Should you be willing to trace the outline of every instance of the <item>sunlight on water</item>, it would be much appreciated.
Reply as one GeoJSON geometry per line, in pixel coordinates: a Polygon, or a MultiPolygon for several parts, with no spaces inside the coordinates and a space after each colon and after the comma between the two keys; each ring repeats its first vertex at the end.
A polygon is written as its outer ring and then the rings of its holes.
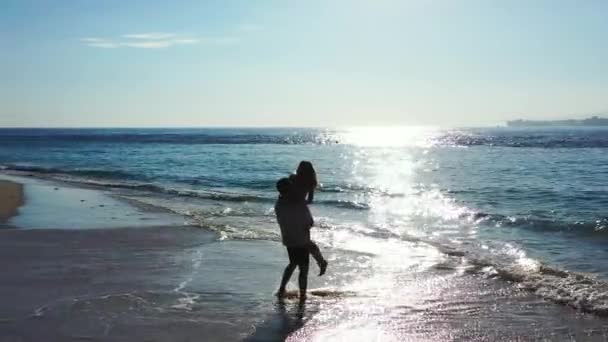
{"type": "Polygon", "coordinates": [[[337,136],[338,140],[343,143],[358,146],[392,147],[413,146],[418,146],[422,147],[432,145],[432,139],[438,134],[439,129],[434,127],[414,126],[400,126],[390,127],[361,127],[351,128],[337,136]]]}
{"type": "MultiPolygon", "coordinates": [[[[440,288],[445,288],[448,281],[441,278],[422,279],[419,275],[430,273],[439,264],[449,263],[447,256],[428,240],[461,243],[462,238],[470,238],[475,232],[471,225],[461,225],[461,218],[470,213],[470,209],[457,203],[430,178],[428,173],[439,168],[431,153],[433,139],[440,134],[437,129],[412,127],[354,128],[345,133],[341,140],[354,146],[348,155],[351,166],[351,179],[359,188],[368,190],[358,199],[367,205],[365,224],[352,225],[337,224],[326,230],[315,232],[314,238],[332,248],[365,254],[366,258],[343,261],[351,271],[352,280],[340,290],[357,292],[357,297],[326,306],[309,324],[309,328],[295,334],[289,339],[295,341],[303,340],[324,341],[336,340],[377,341],[396,341],[403,340],[398,327],[392,327],[390,317],[404,310],[410,314],[422,310],[418,296],[432,296],[440,288]]],[[[450,276],[461,276],[455,265],[450,276]]]]}
{"type": "Polygon", "coordinates": [[[370,189],[359,201],[369,206],[368,221],[375,229],[381,229],[397,235],[407,234],[417,236],[429,229],[441,233],[441,227],[447,227],[447,223],[456,221],[472,213],[470,209],[457,203],[436,184],[429,175],[438,171],[440,167],[430,151],[433,147],[433,142],[443,134],[439,129],[431,127],[372,127],[370,128],[355,128],[343,133],[342,141],[351,143],[355,149],[351,156],[351,174],[355,184],[359,184],[361,188],[370,189]]]}

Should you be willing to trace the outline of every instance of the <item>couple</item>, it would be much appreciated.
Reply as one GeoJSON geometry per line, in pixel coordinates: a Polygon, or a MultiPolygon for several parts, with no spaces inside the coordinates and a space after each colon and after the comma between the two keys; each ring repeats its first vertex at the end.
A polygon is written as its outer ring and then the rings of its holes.
{"type": "Polygon", "coordinates": [[[307,280],[309,264],[309,253],[315,259],[320,269],[320,276],[324,274],[328,263],[322,255],[318,247],[310,238],[310,230],[314,222],[308,206],[313,201],[315,189],[317,185],[316,173],[311,163],[307,161],[301,161],[295,174],[287,178],[281,178],[276,184],[279,195],[275,205],[275,212],[280,229],[283,243],[287,249],[289,259],[289,263],[284,271],[277,295],[280,299],[285,296],[286,286],[295,268],[299,267],[299,276],[298,280],[300,293],[300,300],[304,300],[306,296],[307,280]]]}

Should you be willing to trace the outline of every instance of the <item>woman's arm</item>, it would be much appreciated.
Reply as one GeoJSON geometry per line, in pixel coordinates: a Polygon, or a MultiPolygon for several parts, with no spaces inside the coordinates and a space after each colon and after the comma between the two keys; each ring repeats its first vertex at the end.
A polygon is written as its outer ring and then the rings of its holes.
{"type": "Polygon", "coordinates": [[[308,191],[307,203],[310,204],[313,202],[314,198],[314,189],[309,192],[308,191]]]}

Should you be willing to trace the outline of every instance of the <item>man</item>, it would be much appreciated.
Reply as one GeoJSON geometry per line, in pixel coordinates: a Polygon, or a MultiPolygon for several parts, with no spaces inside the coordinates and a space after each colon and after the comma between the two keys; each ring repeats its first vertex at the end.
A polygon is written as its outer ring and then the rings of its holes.
{"type": "Polygon", "coordinates": [[[313,218],[306,204],[299,202],[291,201],[289,197],[291,181],[287,178],[283,178],[278,181],[276,185],[279,195],[275,205],[275,213],[280,227],[283,245],[287,248],[289,259],[289,263],[284,271],[279,289],[276,295],[280,298],[285,295],[286,286],[290,278],[296,267],[300,268],[298,280],[301,301],[306,299],[307,280],[309,265],[310,241],[310,228],[313,224],[313,218]]]}

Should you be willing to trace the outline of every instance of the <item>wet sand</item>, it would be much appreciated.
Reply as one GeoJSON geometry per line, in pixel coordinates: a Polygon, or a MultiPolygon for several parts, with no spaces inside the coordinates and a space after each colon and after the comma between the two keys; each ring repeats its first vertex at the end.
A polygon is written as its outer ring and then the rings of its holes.
{"type": "Polygon", "coordinates": [[[21,184],[9,181],[0,180],[0,227],[7,226],[6,222],[10,218],[16,214],[19,207],[23,205],[24,201],[23,187],[21,184]]]}
{"type": "MultiPolygon", "coordinates": [[[[272,294],[281,271],[285,257],[279,245],[272,242],[232,241],[220,242],[215,234],[193,227],[159,227],[94,230],[0,230],[0,257],[3,267],[0,280],[0,341],[201,341],[237,341],[249,336],[262,321],[273,313],[276,304],[272,294]]],[[[272,333],[288,334],[291,330],[276,328],[272,333]]]]}
{"type": "MultiPolygon", "coordinates": [[[[464,275],[442,270],[421,273],[410,269],[391,281],[384,278],[373,281],[376,290],[342,291],[318,296],[310,295],[304,306],[299,306],[296,298],[279,304],[272,295],[287,257],[280,244],[270,241],[220,241],[215,234],[197,227],[120,228],[91,230],[0,230],[0,257],[3,267],[0,279],[0,341],[279,341],[286,338],[291,341],[330,340],[473,340],[488,341],[511,340],[605,340],[608,335],[603,321],[591,315],[579,314],[567,307],[552,304],[500,281],[464,275]],[[399,288],[381,288],[396,282],[399,288]]],[[[348,272],[352,257],[346,255],[333,261],[332,268],[348,272]]],[[[319,288],[324,279],[311,275],[311,289],[319,288]]]]}
{"type": "MultiPolygon", "coordinates": [[[[250,336],[263,321],[273,313],[277,304],[273,294],[286,259],[285,250],[273,241],[220,241],[216,233],[193,226],[171,225],[162,222],[184,222],[182,217],[175,219],[169,214],[137,208],[92,189],[82,189],[25,178],[23,187],[12,179],[1,181],[8,191],[1,191],[2,196],[11,199],[11,215],[19,202],[17,195],[25,192],[30,200],[11,221],[13,229],[0,229],[0,341],[236,341],[250,336]],[[138,225],[124,227],[120,224],[138,225]]],[[[296,326],[286,326],[265,333],[273,340],[278,336],[287,336],[296,326]]]]}

